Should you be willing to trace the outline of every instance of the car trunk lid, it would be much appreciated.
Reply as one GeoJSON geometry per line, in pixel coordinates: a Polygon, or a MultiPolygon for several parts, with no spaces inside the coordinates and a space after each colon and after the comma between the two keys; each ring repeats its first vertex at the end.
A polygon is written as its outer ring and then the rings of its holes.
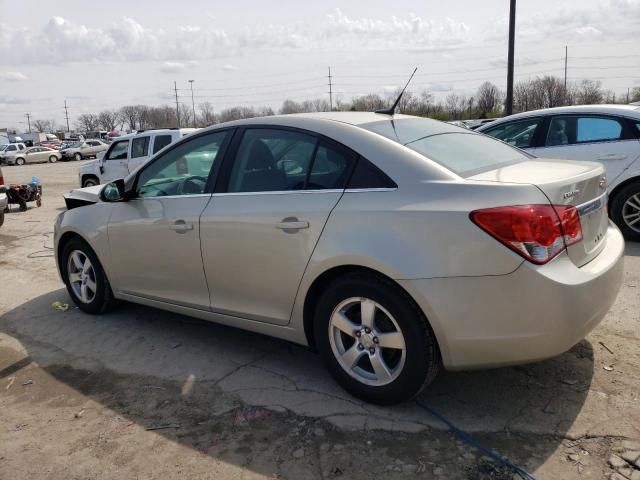
{"type": "Polygon", "coordinates": [[[568,247],[569,258],[578,266],[584,265],[596,256],[604,248],[608,224],[606,187],[607,186],[604,168],[600,164],[583,162],[535,159],[514,164],[476,174],[467,179],[474,181],[493,181],[503,183],[523,183],[535,185],[542,191],[552,205],[570,205],[576,207],[580,218],[583,240],[568,247]]]}

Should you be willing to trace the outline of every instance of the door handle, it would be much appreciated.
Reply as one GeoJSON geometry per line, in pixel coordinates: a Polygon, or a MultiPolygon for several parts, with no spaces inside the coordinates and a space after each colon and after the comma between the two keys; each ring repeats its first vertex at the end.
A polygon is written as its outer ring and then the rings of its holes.
{"type": "Polygon", "coordinates": [[[596,159],[599,160],[623,160],[627,158],[627,155],[617,154],[612,154],[607,154],[601,155],[596,159]]]}
{"type": "Polygon", "coordinates": [[[280,222],[276,224],[276,228],[286,231],[289,230],[298,230],[305,229],[309,228],[309,222],[305,221],[301,221],[294,217],[284,219],[280,222]]]}
{"type": "Polygon", "coordinates": [[[183,220],[177,220],[177,221],[170,225],[169,228],[174,231],[178,233],[186,233],[186,232],[194,229],[194,228],[193,224],[189,224],[187,223],[183,220]]]}

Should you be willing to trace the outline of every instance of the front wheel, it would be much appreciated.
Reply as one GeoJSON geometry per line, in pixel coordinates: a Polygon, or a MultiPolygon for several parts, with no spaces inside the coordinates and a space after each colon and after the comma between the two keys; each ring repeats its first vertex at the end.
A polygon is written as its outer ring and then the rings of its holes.
{"type": "Polygon", "coordinates": [[[623,234],[627,240],[636,241],[640,241],[640,182],[635,182],[625,186],[617,193],[611,202],[611,217],[623,234]]]}
{"type": "Polygon", "coordinates": [[[370,274],[359,273],[346,276],[331,284],[320,297],[316,309],[314,328],[316,343],[326,365],[338,383],[351,394],[368,402],[386,405],[398,403],[414,397],[435,378],[441,367],[440,355],[435,336],[420,309],[404,290],[390,280],[370,274]]]}
{"type": "Polygon", "coordinates": [[[99,184],[98,180],[94,177],[88,177],[84,179],[83,178],[82,187],[84,188],[94,186],[99,184]]]}
{"type": "Polygon", "coordinates": [[[51,155],[49,158],[49,162],[52,163],[58,162],[57,161],[57,157],[55,155],[51,155]]]}
{"type": "Polygon", "coordinates": [[[74,159],[77,161],[81,161],[83,157],[82,156],[80,153],[75,153],[74,155],[74,159]]]}
{"type": "Polygon", "coordinates": [[[19,166],[21,166],[25,164],[25,160],[22,158],[18,158],[15,160],[15,164],[19,166]]]}
{"type": "Polygon", "coordinates": [[[102,314],[112,308],[115,302],[109,282],[103,269],[97,257],[88,244],[79,238],[71,239],[64,247],[60,261],[67,290],[76,305],[85,312],[92,314],[102,314]]]}

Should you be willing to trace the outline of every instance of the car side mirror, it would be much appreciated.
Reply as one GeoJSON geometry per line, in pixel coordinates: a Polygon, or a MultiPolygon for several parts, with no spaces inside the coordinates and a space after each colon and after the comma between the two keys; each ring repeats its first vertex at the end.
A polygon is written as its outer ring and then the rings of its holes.
{"type": "Polygon", "coordinates": [[[107,184],[101,191],[100,196],[101,200],[103,201],[112,203],[126,201],[129,199],[126,191],[124,179],[119,179],[107,184]]]}

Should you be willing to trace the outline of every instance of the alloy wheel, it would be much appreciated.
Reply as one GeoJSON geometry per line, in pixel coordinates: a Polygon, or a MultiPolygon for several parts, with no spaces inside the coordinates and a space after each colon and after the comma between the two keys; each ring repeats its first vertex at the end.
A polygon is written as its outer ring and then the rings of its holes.
{"type": "Polygon", "coordinates": [[[622,216],[624,221],[628,227],[635,231],[640,233],[640,193],[638,193],[629,197],[624,204],[622,210],[622,216]]]}
{"type": "Polygon", "coordinates": [[[329,322],[329,338],[332,351],[339,364],[351,377],[364,384],[372,386],[382,386],[393,382],[402,372],[406,357],[406,345],[404,336],[396,320],[383,306],[368,298],[350,298],[343,301],[334,309],[329,322]]]}
{"type": "Polygon", "coordinates": [[[86,304],[91,303],[95,298],[97,291],[97,286],[95,269],[87,255],[82,250],[75,250],[68,256],[68,263],[67,267],[68,279],[74,293],[77,299],[86,304]]]}

